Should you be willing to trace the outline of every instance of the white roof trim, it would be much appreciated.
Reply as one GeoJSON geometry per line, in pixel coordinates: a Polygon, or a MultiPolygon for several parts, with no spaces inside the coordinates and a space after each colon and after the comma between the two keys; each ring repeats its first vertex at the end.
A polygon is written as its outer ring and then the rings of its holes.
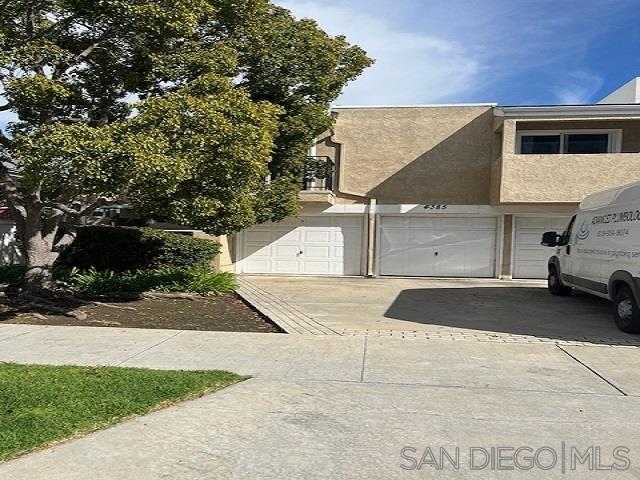
{"type": "Polygon", "coordinates": [[[348,109],[371,109],[394,108],[430,108],[465,107],[496,107],[498,103],[460,103],[456,104],[427,104],[405,105],[332,105],[329,110],[348,109]]]}
{"type": "Polygon", "coordinates": [[[510,118],[549,118],[570,117],[574,118],[578,117],[613,117],[640,116],[640,105],[636,104],[624,104],[614,105],[599,104],[595,105],[562,105],[540,106],[527,106],[495,107],[495,115],[510,118]]]}

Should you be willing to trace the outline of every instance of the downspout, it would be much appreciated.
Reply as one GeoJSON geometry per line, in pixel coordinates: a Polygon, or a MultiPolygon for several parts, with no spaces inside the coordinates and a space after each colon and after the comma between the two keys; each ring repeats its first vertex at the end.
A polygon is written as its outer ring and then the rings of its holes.
{"type": "MultiPolygon", "coordinates": [[[[346,190],[342,186],[342,180],[344,177],[344,173],[346,154],[346,148],[343,142],[337,139],[335,128],[331,128],[330,142],[339,146],[339,158],[337,159],[338,167],[336,182],[336,193],[359,197],[368,200],[367,213],[367,228],[366,235],[367,241],[366,264],[365,272],[367,277],[375,277],[375,258],[376,236],[376,223],[377,219],[376,210],[376,206],[377,202],[375,198],[365,193],[346,190]]],[[[335,121],[337,122],[338,112],[332,112],[335,121]]]]}
{"type": "Polygon", "coordinates": [[[369,198],[367,240],[367,250],[366,273],[367,277],[375,277],[375,251],[376,229],[376,198],[369,198]]]}

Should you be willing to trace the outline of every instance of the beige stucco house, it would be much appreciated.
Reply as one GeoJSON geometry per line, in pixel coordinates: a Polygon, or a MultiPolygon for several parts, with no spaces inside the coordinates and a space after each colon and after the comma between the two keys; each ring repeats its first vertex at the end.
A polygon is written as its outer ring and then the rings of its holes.
{"type": "Polygon", "coordinates": [[[544,278],[549,251],[539,245],[543,231],[563,229],[581,199],[592,192],[640,180],[640,82],[634,80],[595,105],[506,107],[493,104],[410,106],[334,107],[335,127],[318,138],[311,154],[317,162],[328,162],[334,170],[330,178],[307,178],[301,195],[302,207],[299,216],[276,223],[256,226],[228,240],[228,251],[221,261],[221,267],[245,274],[423,276],[458,277],[544,278]]]}

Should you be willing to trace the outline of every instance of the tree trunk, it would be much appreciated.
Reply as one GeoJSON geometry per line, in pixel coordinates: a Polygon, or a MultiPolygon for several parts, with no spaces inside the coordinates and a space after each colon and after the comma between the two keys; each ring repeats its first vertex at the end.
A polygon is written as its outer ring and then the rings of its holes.
{"type": "Polygon", "coordinates": [[[22,291],[37,295],[41,295],[51,290],[53,286],[53,265],[58,255],[55,251],[54,253],[50,244],[41,238],[31,240],[25,249],[25,265],[26,269],[23,281],[22,291]]]}
{"type": "Polygon", "coordinates": [[[53,243],[56,229],[52,232],[45,232],[40,209],[36,208],[31,209],[27,208],[25,221],[17,223],[17,230],[18,236],[21,240],[21,247],[26,268],[23,283],[17,287],[20,292],[39,296],[50,295],[53,285],[53,265],[59,254],[53,250],[53,243]]]}

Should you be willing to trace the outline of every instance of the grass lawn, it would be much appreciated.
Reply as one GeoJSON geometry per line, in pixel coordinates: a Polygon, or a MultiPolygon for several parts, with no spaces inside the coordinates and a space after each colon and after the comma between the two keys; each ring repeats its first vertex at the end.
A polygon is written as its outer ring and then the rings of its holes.
{"type": "Polygon", "coordinates": [[[25,365],[0,363],[0,461],[49,444],[111,425],[130,416],[141,415],[172,403],[219,389],[244,379],[233,373],[218,371],[165,371],[129,368],[25,365]]]}

